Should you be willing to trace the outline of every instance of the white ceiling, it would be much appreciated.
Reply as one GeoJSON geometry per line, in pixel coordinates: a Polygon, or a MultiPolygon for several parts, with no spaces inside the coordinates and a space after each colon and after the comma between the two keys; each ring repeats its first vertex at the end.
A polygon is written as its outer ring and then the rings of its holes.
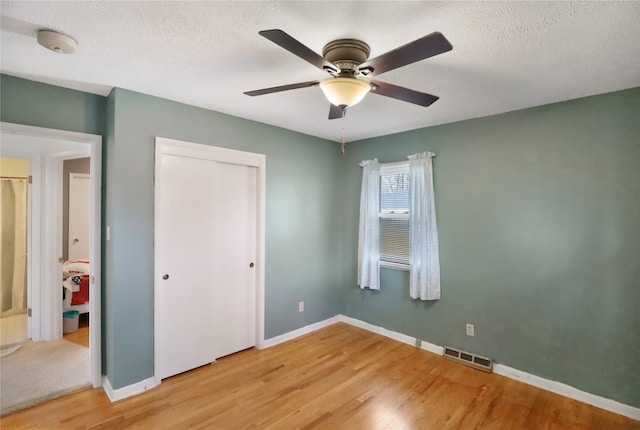
{"type": "Polygon", "coordinates": [[[130,1],[34,2],[1,0],[1,73],[103,95],[115,86],[194,105],[336,141],[340,140],[342,126],[349,141],[488,115],[585,96],[640,86],[640,2],[385,2],[377,1],[257,2],[140,2],[130,1]],[[372,94],[348,112],[345,122],[327,119],[329,105],[317,87],[255,97],[243,95],[244,91],[329,77],[324,73],[257,34],[259,30],[280,28],[320,54],[325,43],[338,38],[358,38],[371,45],[371,58],[437,30],[453,44],[453,51],[376,76],[378,80],[441,96],[431,107],[425,108],[372,94]],[[40,29],[52,29],[69,34],[79,42],[75,55],[55,54],[37,45],[36,32],[40,29]]]}

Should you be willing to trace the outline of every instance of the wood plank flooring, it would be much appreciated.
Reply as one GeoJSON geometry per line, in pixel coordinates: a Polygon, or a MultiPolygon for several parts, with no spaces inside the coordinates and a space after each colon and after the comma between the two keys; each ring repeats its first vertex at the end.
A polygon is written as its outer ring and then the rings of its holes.
{"type": "Polygon", "coordinates": [[[79,315],[79,320],[78,329],[76,332],[63,335],[64,340],[89,348],[89,313],[79,315]]]}
{"type": "Polygon", "coordinates": [[[436,355],[345,324],[336,324],[290,342],[260,351],[251,349],[224,358],[213,364],[164,380],[160,386],[141,395],[111,404],[101,389],[85,390],[3,418],[0,422],[1,429],[56,429],[60,428],[121,429],[306,429],[393,430],[428,429],[640,429],[639,422],[494,374],[488,374],[447,361],[436,355]]]}

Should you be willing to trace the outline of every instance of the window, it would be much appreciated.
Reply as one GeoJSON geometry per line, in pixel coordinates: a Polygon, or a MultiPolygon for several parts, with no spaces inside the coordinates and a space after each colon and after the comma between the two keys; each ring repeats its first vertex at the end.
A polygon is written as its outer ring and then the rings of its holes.
{"type": "Polygon", "coordinates": [[[380,164],[380,207],[379,211],[380,225],[380,261],[382,266],[408,269],[410,249],[409,238],[409,166],[408,162],[380,164]]]}
{"type": "Polygon", "coordinates": [[[391,163],[382,165],[375,159],[362,161],[359,166],[363,167],[360,203],[358,249],[358,285],[362,288],[380,290],[380,266],[409,270],[409,294],[412,299],[429,300],[440,300],[440,277],[439,254],[434,192],[432,159],[436,154],[429,152],[423,152],[407,156],[408,162],[391,163]]]}

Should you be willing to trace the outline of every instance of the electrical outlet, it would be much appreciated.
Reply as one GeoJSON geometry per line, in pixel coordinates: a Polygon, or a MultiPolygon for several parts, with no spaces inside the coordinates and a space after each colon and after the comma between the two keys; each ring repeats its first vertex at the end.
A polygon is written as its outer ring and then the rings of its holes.
{"type": "Polygon", "coordinates": [[[304,301],[300,301],[298,305],[298,308],[299,312],[304,312],[304,301]]]}
{"type": "Polygon", "coordinates": [[[467,323],[466,326],[466,334],[469,336],[474,336],[474,324],[467,323]]]}

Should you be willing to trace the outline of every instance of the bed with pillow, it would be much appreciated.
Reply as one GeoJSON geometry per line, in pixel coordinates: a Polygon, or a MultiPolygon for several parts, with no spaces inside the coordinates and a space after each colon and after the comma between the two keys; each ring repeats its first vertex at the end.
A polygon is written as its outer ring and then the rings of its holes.
{"type": "Polygon", "coordinates": [[[89,313],[89,303],[90,299],[89,294],[90,265],[88,260],[66,260],[63,265],[63,279],[64,301],[64,310],[76,310],[81,313],[89,313]]]}

